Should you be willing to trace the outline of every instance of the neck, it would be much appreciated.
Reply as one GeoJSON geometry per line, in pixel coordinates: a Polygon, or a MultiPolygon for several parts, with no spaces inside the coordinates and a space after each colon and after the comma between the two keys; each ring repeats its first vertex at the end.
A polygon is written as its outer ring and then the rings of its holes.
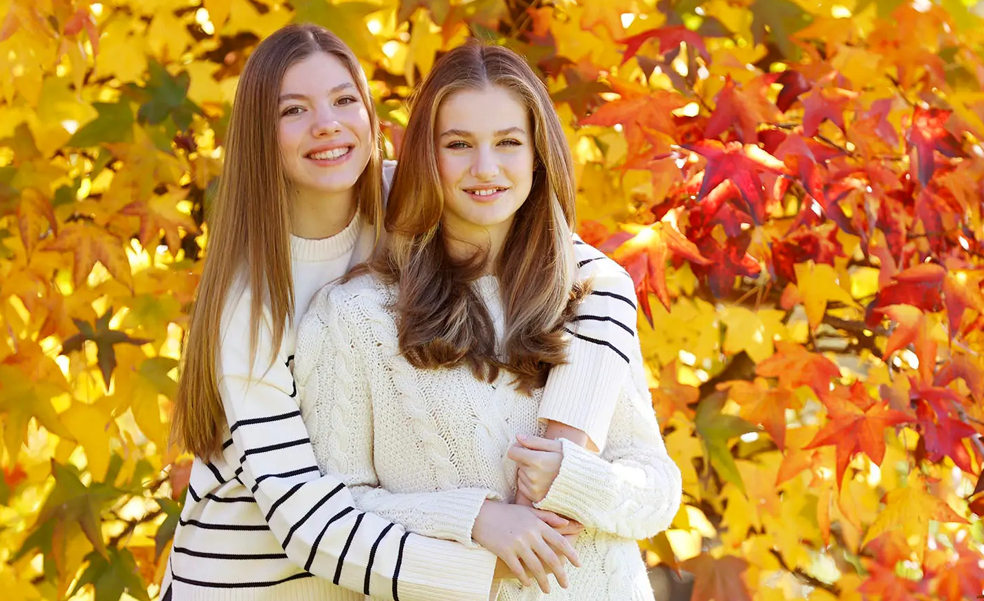
{"type": "Polygon", "coordinates": [[[335,235],[342,231],[351,221],[357,209],[354,190],[350,189],[343,192],[331,193],[304,191],[298,191],[292,205],[292,222],[291,233],[297,237],[309,239],[324,239],[335,235]]]}
{"type": "Polygon", "coordinates": [[[496,264],[511,226],[511,220],[492,227],[475,226],[475,225],[452,224],[445,220],[442,225],[448,230],[448,251],[455,260],[464,260],[472,256],[477,250],[485,254],[487,258],[484,271],[485,275],[494,273],[496,264]]]}

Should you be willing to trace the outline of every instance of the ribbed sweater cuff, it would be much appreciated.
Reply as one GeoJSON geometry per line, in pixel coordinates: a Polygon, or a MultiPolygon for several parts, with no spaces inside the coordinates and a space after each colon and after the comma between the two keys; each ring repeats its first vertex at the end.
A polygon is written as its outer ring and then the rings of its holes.
{"type": "Polygon", "coordinates": [[[563,457],[560,469],[544,499],[535,505],[537,508],[553,512],[576,520],[588,527],[594,526],[587,517],[592,514],[592,509],[605,505],[604,499],[611,495],[608,479],[610,471],[610,465],[593,453],[566,439],[561,438],[563,457]]]}
{"type": "Polygon", "coordinates": [[[499,497],[493,490],[473,489],[459,489],[442,491],[438,494],[428,495],[426,511],[435,531],[426,533],[434,537],[458,542],[470,547],[478,546],[472,540],[472,529],[479,513],[486,499],[494,499],[499,497]]]}
{"type": "Polygon", "coordinates": [[[628,371],[628,364],[618,355],[605,347],[573,338],[569,347],[567,364],[552,368],[545,387],[538,416],[541,420],[551,420],[584,431],[600,450],[604,449],[608,431],[621,388],[622,382],[628,371]]]}
{"type": "Polygon", "coordinates": [[[402,598],[427,598],[433,601],[488,601],[497,557],[483,548],[463,549],[444,542],[417,535],[410,535],[406,543],[399,578],[399,590],[402,598]]]}

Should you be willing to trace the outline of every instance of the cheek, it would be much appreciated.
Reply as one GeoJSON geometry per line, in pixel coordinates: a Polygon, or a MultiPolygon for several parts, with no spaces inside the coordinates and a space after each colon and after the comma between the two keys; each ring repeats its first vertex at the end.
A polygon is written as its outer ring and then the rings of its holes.
{"type": "Polygon", "coordinates": [[[446,188],[452,188],[459,178],[458,175],[460,171],[459,163],[461,162],[459,158],[444,152],[439,152],[437,161],[439,174],[442,184],[446,188]]]}

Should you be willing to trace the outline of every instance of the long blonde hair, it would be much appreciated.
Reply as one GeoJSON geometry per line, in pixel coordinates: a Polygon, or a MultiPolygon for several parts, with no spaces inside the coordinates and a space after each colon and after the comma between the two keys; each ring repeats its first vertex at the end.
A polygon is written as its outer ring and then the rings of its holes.
{"type": "Polygon", "coordinates": [[[369,162],[355,186],[359,213],[365,221],[376,226],[378,238],[382,220],[380,135],[378,121],[364,72],[350,49],[332,33],[316,25],[287,25],[261,42],[249,58],[239,79],[225,147],[226,158],[213,215],[208,219],[209,235],[204,269],[192,313],[178,389],[171,439],[199,457],[208,458],[219,450],[226,418],[216,382],[216,366],[222,311],[228,294],[238,274],[243,273],[252,295],[250,314],[251,365],[255,360],[257,333],[265,308],[270,313],[273,349],[279,348],[287,324],[293,320],[295,305],[290,250],[292,192],[281,160],[278,142],[278,98],[285,73],[294,64],[316,53],[325,53],[340,60],[349,70],[369,114],[373,140],[369,162]]]}
{"type": "Polygon", "coordinates": [[[547,89],[521,57],[507,49],[473,42],[454,49],[440,59],[412,99],[410,116],[384,222],[389,235],[385,253],[373,262],[373,269],[392,282],[398,282],[399,344],[404,355],[415,367],[428,368],[469,364],[476,376],[492,381],[503,367],[515,375],[518,388],[526,393],[544,384],[550,367],[564,362],[567,342],[561,330],[585,291],[574,280],[575,269],[571,233],[575,220],[575,182],[572,157],[547,89]],[[441,224],[445,196],[438,168],[435,128],[442,101],[462,90],[480,90],[498,86],[514,94],[528,109],[535,155],[533,182],[529,197],[518,211],[492,271],[500,279],[505,321],[502,349],[504,361],[497,359],[495,327],[485,305],[469,284],[486,271],[487,255],[481,250],[465,260],[453,258],[448,251],[448,234],[441,224]]]}

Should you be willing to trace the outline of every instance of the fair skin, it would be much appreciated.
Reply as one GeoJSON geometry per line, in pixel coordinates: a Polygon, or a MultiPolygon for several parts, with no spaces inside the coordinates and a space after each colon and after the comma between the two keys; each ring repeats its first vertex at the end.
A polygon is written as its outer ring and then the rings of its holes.
{"type": "Polygon", "coordinates": [[[292,206],[292,234],[303,238],[318,239],[329,237],[343,230],[355,215],[356,205],[354,186],[368,163],[373,141],[368,109],[364,103],[351,73],[339,59],[325,53],[315,53],[297,62],[287,70],[283,79],[279,96],[278,140],[284,168],[295,194],[292,206]]]}
{"type": "MultiPolygon", "coordinates": [[[[511,227],[516,213],[526,201],[532,188],[535,151],[528,111],[522,99],[502,87],[489,87],[481,90],[465,90],[454,93],[443,101],[438,112],[435,135],[438,152],[438,166],[445,197],[445,210],[441,222],[454,239],[450,251],[463,257],[471,255],[476,247],[486,249],[490,259],[486,264],[493,266],[511,227]]],[[[527,585],[529,569],[545,592],[550,592],[542,569],[545,561],[565,589],[568,582],[561,563],[554,563],[550,547],[562,550],[540,525],[518,521],[529,520],[532,502],[542,500],[558,472],[562,455],[559,441],[531,437],[520,441],[530,445],[510,448],[509,455],[518,465],[516,504],[508,505],[487,501],[473,527],[473,538],[498,556],[527,585]],[[521,524],[531,527],[532,535],[517,538],[503,524],[521,524]]],[[[583,446],[590,442],[582,431],[554,422],[548,422],[547,438],[563,437],[583,446]]],[[[584,528],[576,522],[568,521],[563,532],[573,539],[584,528]]],[[[564,547],[563,551],[578,566],[573,556],[564,547]]]]}

